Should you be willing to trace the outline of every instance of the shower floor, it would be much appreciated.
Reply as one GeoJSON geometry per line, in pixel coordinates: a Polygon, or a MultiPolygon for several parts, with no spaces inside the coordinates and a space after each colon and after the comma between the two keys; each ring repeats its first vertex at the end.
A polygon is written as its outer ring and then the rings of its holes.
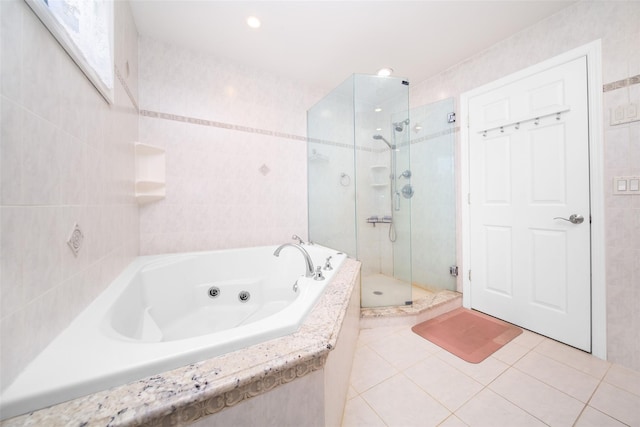
{"type": "Polygon", "coordinates": [[[406,282],[381,274],[373,274],[362,279],[361,298],[361,307],[376,307],[404,305],[406,300],[414,301],[428,296],[434,293],[414,285],[410,285],[406,282]],[[411,296],[408,295],[409,286],[411,286],[411,296]]]}

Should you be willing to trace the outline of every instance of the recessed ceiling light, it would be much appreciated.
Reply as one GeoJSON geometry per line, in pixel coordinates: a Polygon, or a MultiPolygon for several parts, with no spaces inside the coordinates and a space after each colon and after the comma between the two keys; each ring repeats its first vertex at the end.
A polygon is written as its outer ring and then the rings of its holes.
{"type": "Polygon", "coordinates": [[[249,16],[246,21],[247,25],[251,28],[257,29],[258,28],[261,26],[261,22],[260,21],[257,17],[253,16],[249,16]]]}
{"type": "Polygon", "coordinates": [[[375,131],[380,131],[383,129],[379,127],[375,129],[377,130],[375,131]]]}
{"type": "Polygon", "coordinates": [[[382,110],[382,108],[378,107],[373,110],[376,112],[381,112],[382,110]]]}
{"type": "Polygon", "coordinates": [[[391,68],[383,68],[379,70],[378,69],[377,75],[379,76],[386,77],[390,76],[393,72],[393,69],[391,68]]]}

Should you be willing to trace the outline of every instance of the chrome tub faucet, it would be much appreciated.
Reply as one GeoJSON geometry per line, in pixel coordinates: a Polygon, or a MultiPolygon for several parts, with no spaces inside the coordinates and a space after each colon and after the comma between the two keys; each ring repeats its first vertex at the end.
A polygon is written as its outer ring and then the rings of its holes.
{"type": "Polygon", "coordinates": [[[303,255],[305,259],[306,266],[306,270],[305,277],[312,277],[316,280],[323,280],[324,278],[320,272],[320,275],[316,274],[314,266],[311,258],[309,254],[301,245],[292,243],[286,243],[281,245],[274,251],[273,256],[279,257],[280,253],[282,249],[288,246],[297,248],[303,255]]]}

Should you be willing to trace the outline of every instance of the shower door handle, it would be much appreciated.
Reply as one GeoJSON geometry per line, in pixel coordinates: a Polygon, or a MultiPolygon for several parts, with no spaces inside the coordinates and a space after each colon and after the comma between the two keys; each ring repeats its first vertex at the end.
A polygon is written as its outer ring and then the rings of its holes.
{"type": "Polygon", "coordinates": [[[556,219],[560,219],[565,221],[570,222],[574,224],[580,224],[584,221],[584,217],[581,215],[576,214],[572,214],[568,219],[560,217],[555,217],[554,220],[556,219]]]}
{"type": "Polygon", "coordinates": [[[395,211],[399,211],[400,209],[400,192],[396,191],[394,195],[394,207],[395,211]]]}

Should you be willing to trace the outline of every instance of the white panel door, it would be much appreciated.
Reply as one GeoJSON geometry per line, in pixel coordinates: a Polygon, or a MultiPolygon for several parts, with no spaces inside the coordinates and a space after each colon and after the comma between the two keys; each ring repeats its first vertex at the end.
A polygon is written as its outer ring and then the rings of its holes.
{"type": "Polygon", "coordinates": [[[584,57],[469,98],[469,142],[471,307],[586,351],[591,351],[589,164],[586,57],[584,57]],[[581,216],[584,220],[565,221],[572,215],[581,216]]]}

